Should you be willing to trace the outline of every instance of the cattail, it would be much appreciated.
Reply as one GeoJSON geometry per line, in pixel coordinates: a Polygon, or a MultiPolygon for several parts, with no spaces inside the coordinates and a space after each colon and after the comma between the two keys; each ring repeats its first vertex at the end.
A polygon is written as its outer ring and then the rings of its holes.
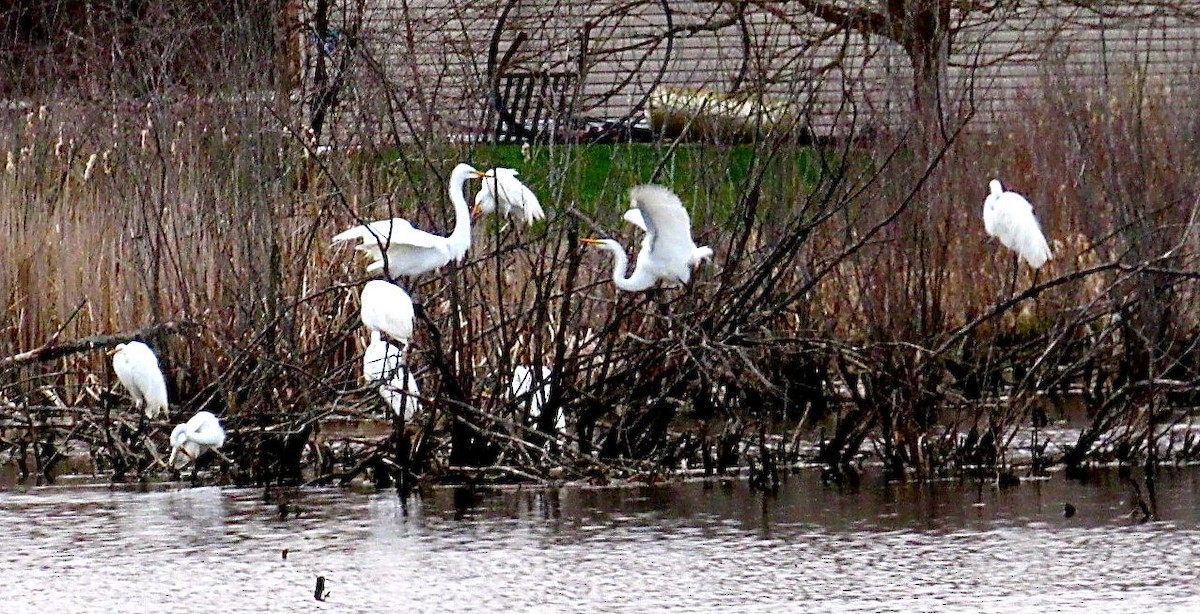
{"type": "Polygon", "coordinates": [[[6,157],[6,172],[11,175],[15,175],[16,171],[16,162],[14,153],[12,150],[8,150],[6,157]]]}

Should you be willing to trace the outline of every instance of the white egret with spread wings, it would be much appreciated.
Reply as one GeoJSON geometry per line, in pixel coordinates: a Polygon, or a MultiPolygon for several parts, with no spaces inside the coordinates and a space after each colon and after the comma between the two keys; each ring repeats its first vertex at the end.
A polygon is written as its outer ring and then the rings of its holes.
{"type": "Polygon", "coordinates": [[[633,272],[625,276],[629,259],[623,246],[615,240],[588,238],[580,241],[610,252],[614,258],[612,280],[619,289],[633,292],[647,290],[660,280],[670,285],[684,285],[690,281],[692,269],[713,256],[713,250],[706,246],[697,246],[692,239],[690,217],[678,196],[663,186],[652,184],[635,186],[630,192],[631,210],[638,213],[625,213],[625,219],[644,229],[646,233],[633,272]]]}
{"type": "Polygon", "coordinates": [[[451,173],[448,189],[455,213],[455,227],[449,236],[439,236],[416,228],[404,217],[381,220],[353,227],[334,236],[332,243],[360,241],[356,248],[373,259],[366,270],[372,273],[386,270],[386,274],[391,277],[418,275],[444,266],[452,260],[461,262],[471,245],[471,212],[463,192],[467,179],[482,177],[482,173],[468,164],[457,164],[451,173]]]}

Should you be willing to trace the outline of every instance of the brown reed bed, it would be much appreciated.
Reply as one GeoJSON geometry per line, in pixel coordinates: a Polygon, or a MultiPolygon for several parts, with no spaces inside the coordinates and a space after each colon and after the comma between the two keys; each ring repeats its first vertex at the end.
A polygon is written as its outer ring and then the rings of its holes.
{"type": "MultiPolygon", "coordinates": [[[[939,149],[886,138],[809,148],[781,140],[730,148],[656,146],[538,146],[523,171],[550,210],[548,220],[528,228],[497,219],[480,220],[465,264],[403,282],[423,310],[410,359],[429,409],[394,435],[338,430],[348,420],[387,420],[377,396],[357,378],[365,337],[357,325],[358,289],[365,278],[352,250],[327,245],[332,234],[362,220],[404,215],[420,227],[448,231],[453,219],[444,195],[446,170],[457,160],[521,162],[515,149],[445,145],[341,147],[322,155],[275,109],[248,100],[164,102],[113,110],[57,101],[0,117],[0,233],[0,288],[6,288],[0,358],[92,336],[132,333],[166,322],[183,323],[180,332],[149,335],[165,366],[176,421],[201,408],[216,412],[231,429],[229,480],[248,483],[349,480],[367,473],[381,483],[413,473],[435,479],[655,478],[686,466],[710,473],[750,465],[761,488],[776,486],[779,467],[816,460],[840,475],[871,452],[897,475],[1007,474],[1008,454],[1058,403],[1083,402],[1092,420],[1059,455],[1038,462],[1078,466],[1094,460],[1159,463],[1157,443],[1185,415],[1196,387],[1195,232],[1197,152],[1193,124],[1148,87],[1115,97],[1072,96],[1051,80],[998,134],[959,133],[939,149]],[[631,183],[654,179],[676,188],[692,210],[697,241],[717,250],[716,264],[700,269],[691,287],[625,295],[611,287],[609,257],[582,249],[579,237],[612,233],[632,249],[638,239],[619,219],[631,183]],[[1030,197],[1056,255],[1036,276],[983,234],[979,211],[991,177],[1030,197]],[[517,364],[543,364],[555,369],[549,404],[537,422],[506,390],[517,364]],[[596,150],[610,152],[609,180],[585,190],[596,150]],[[569,416],[567,433],[553,429],[556,408],[569,416]]],[[[98,472],[136,473],[150,468],[161,441],[139,447],[112,424],[131,420],[107,359],[98,348],[48,360],[2,363],[0,454],[50,460],[33,442],[79,440],[96,453],[98,472]],[[83,430],[54,421],[55,412],[83,414],[83,430]],[[49,440],[28,425],[57,424],[49,440]]]]}

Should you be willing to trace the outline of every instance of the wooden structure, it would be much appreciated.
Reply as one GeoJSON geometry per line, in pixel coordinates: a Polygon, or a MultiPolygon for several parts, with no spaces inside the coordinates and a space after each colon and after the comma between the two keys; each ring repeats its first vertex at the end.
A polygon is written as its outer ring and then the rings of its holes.
{"type": "MultiPolygon", "coordinates": [[[[868,28],[822,19],[805,7],[823,2],[735,2],[724,0],[481,0],[471,3],[448,0],[372,0],[359,15],[339,15],[331,21],[354,32],[372,63],[359,65],[360,107],[387,100],[392,112],[405,112],[412,127],[438,135],[497,140],[526,139],[593,120],[638,119],[656,86],[671,86],[785,102],[816,135],[905,126],[914,99],[913,64],[903,45],[868,28]]],[[[953,4],[946,51],[941,57],[939,98],[945,117],[973,116],[977,128],[991,127],[1049,88],[1098,91],[1138,84],[1165,89],[1190,81],[1200,45],[1200,2],[1182,2],[1170,10],[1160,3],[1073,3],[1021,2],[953,4]]],[[[871,9],[883,3],[860,0],[856,3],[871,9]]],[[[390,112],[383,104],[365,114],[390,112]]]]}

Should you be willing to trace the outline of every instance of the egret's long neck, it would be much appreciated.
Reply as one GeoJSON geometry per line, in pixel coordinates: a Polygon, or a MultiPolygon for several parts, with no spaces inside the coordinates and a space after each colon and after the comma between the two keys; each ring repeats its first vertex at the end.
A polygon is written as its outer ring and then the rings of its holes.
{"type": "Polygon", "coordinates": [[[464,186],[471,173],[469,169],[456,168],[452,174],[449,183],[449,195],[455,210],[455,226],[448,238],[453,257],[460,262],[469,249],[471,241],[471,212],[463,192],[464,186]]]}
{"type": "Polygon", "coordinates": [[[604,245],[614,258],[612,277],[614,284],[620,289],[632,292],[642,291],[652,286],[656,282],[655,277],[639,266],[635,266],[634,270],[628,277],[624,276],[628,263],[628,258],[624,248],[617,245],[604,245]]]}

